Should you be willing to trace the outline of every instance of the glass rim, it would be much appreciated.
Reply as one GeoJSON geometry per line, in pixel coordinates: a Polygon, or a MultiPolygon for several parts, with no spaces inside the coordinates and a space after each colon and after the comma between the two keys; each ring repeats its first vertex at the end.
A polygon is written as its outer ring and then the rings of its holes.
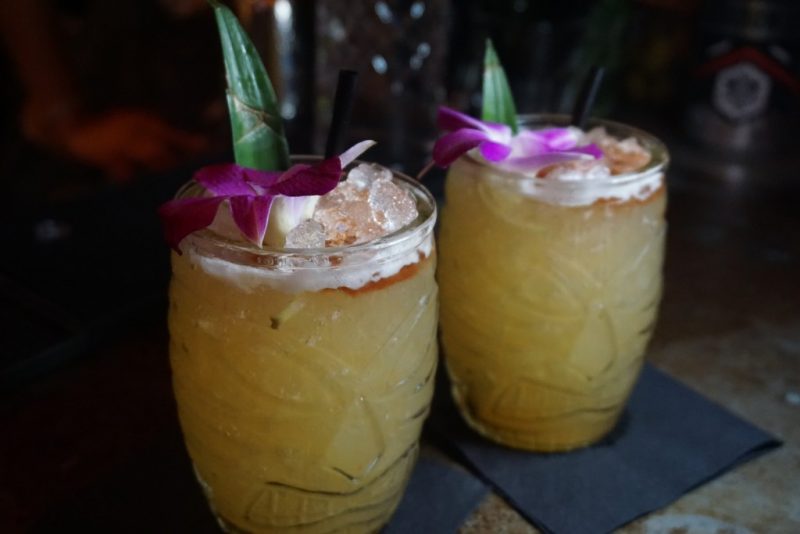
{"type": "MultiPolygon", "coordinates": [[[[651,153],[651,160],[642,169],[610,176],[606,178],[587,181],[568,182],[548,179],[518,171],[506,169],[499,165],[479,158],[467,153],[463,157],[476,165],[492,169],[498,178],[517,182],[520,178],[532,181],[541,187],[570,189],[578,189],[590,185],[595,186],[599,184],[611,187],[618,185],[624,185],[651,177],[656,174],[664,173],[670,162],[669,152],[665,144],[657,137],[637,127],[613,120],[598,118],[590,118],[587,122],[587,129],[597,126],[606,126],[618,132],[624,132],[625,137],[635,137],[651,153]]],[[[564,127],[569,125],[572,119],[568,114],[552,113],[531,113],[518,116],[518,124],[522,127],[532,124],[547,126],[564,127]]]]}
{"type": "MultiPolygon", "coordinates": [[[[247,241],[235,241],[220,235],[208,229],[202,229],[187,236],[187,240],[202,239],[207,246],[233,253],[251,254],[263,257],[307,258],[348,255],[364,252],[372,252],[401,245],[419,235],[423,238],[432,232],[438,215],[438,207],[432,194],[421,182],[397,170],[381,165],[392,173],[393,178],[403,183],[411,192],[418,204],[421,199],[428,209],[426,217],[421,210],[418,218],[400,229],[375,239],[362,243],[329,247],[301,248],[276,248],[265,245],[260,247],[247,241]]],[[[179,188],[174,197],[176,199],[190,197],[189,193],[195,189],[202,189],[201,185],[190,179],[179,188]]],[[[314,162],[323,160],[322,156],[312,155],[290,155],[292,163],[314,162]]],[[[376,163],[357,159],[352,162],[348,169],[358,164],[372,164],[376,163]]]]}

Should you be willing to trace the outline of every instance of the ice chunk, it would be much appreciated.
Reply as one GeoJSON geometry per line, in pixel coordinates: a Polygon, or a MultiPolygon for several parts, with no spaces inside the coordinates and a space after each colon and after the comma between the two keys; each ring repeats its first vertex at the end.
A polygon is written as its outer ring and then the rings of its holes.
{"type": "Polygon", "coordinates": [[[593,128],[585,133],[583,140],[579,143],[580,145],[593,143],[602,144],[614,139],[609,135],[603,126],[593,128]]]}
{"type": "Polygon", "coordinates": [[[353,188],[345,182],[340,184],[337,189],[327,195],[323,196],[315,211],[313,219],[321,223],[325,228],[326,246],[340,246],[365,242],[378,237],[383,233],[381,229],[372,219],[372,213],[367,200],[368,196],[368,190],[347,191],[348,187],[353,188]],[[346,189],[342,193],[341,189],[346,189]]]}
{"type": "Polygon", "coordinates": [[[372,211],[372,219],[386,232],[393,232],[412,222],[418,215],[415,203],[410,194],[392,182],[380,180],[373,183],[370,187],[368,201],[372,211]]]}
{"type": "Polygon", "coordinates": [[[575,181],[603,179],[608,178],[611,173],[608,167],[599,160],[578,160],[553,166],[542,176],[546,179],[565,181],[575,181]]]}
{"type": "Polygon", "coordinates": [[[313,215],[313,220],[322,224],[325,230],[325,246],[338,246],[364,243],[378,238],[399,229],[413,221],[417,216],[416,204],[410,194],[392,182],[392,172],[384,167],[373,164],[360,164],[350,171],[346,180],[342,182],[331,192],[321,198],[313,215]]]}
{"type": "Polygon", "coordinates": [[[585,134],[585,142],[596,143],[603,151],[604,155],[603,159],[613,175],[638,171],[648,164],[651,158],[649,151],[642,147],[636,138],[632,137],[620,140],[612,136],[602,127],[596,127],[585,134]]]}
{"type": "Polygon", "coordinates": [[[325,228],[320,222],[309,219],[302,222],[289,231],[286,235],[285,246],[288,248],[320,248],[325,246],[325,228]]]}
{"type": "Polygon", "coordinates": [[[353,184],[346,181],[344,182],[340,182],[335,189],[323,197],[323,203],[332,204],[340,204],[346,202],[359,200],[363,196],[363,192],[360,188],[353,184]]]}
{"type": "Polygon", "coordinates": [[[645,151],[634,137],[630,137],[618,142],[618,147],[621,151],[626,152],[634,153],[635,152],[640,153],[645,151]]]}
{"type": "Polygon", "coordinates": [[[374,182],[383,181],[391,181],[392,177],[391,171],[385,167],[375,164],[360,164],[349,172],[347,177],[346,182],[360,189],[368,189],[374,182]]]}
{"type": "Polygon", "coordinates": [[[274,199],[271,208],[269,221],[264,241],[268,245],[279,247],[284,246],[286,236],[290,230],[294,228],[303,221],[311,218],[313,214],[315,207],[319,200],[320,196],[313,196],[291,197],[279,195],[274,199]]]}
{"type": "Polygon", "coordinates": [[[605,157],[611,170],[612,174],[619,174],[637,171],[641,169],[648,164],[651,158],[650,153],[641,146],[635,138],[629,138],[622,141],[615,141],[603,147],[605,157]]]}

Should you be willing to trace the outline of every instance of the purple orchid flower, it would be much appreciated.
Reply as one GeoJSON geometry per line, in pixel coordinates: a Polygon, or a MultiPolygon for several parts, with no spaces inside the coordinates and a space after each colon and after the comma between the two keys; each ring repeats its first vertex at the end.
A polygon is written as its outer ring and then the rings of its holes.
{"type": "Polygon", "coordinates": [[[581,159],[600,159],[603,154],[601,149],[594,144],[579,146],[580,134],[578,130],[571,128],[551,128],[533,131],[525,129],[515,136],[507,125],[482,121],[447,107],[439,107],[437,121],[440,128],[449,132],[436,141],[433,151],[433,159],[435,164],[443,168],[447,167],[464,154],[476,148],[486,160],[499,163],[504,168],[517,171],[532,171],[551,165],[581,159]]]}
{"type": "Polygon", "coordinates": [[[245,238],[260,247],[266,233],[273,201],[279,194],[288,197],[301,197],[326,194],[335,188],[339,181],[344,168],[376,143],[368,140],[357,143],[339,156],[325,159],[314,165],[297,164],[284,171],[264,171],[247,168],[234,164],[221,164],[204,167],[197,171],[192,178],[206,190],[206,196],[169,200],[158,209],[163,223],[166,241],[176,252],[181,253],[179,245],[185,237],[212,224],[222,203],[228,201],[232,219],[245,238]]]}
{"type": "Polygon", "coordinates": [[[476,147],[480,150],[483,157],[490,161],[500,161],[508,157],[511,152],[512,131],[510,127],[503,124],[481,121],[447,107],[440,107],[438,112],[437,121],[439,128],[451,132],[438,140],[434,146],[433,155],[435,163],[442,167],[447,167],[460,156],[476,147]]]}

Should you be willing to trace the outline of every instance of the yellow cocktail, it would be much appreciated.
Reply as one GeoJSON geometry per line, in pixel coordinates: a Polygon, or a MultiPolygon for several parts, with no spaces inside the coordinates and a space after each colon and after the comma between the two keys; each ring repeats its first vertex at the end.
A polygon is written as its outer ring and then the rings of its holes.
{"type": "MultiPolygon", "coordinates": [[[[612,136],[635,139],[651,156],[643,169],[591,180],[567,180],[508,172],[466,154],[453,164],[448,174],[439,240],[441,255],[438,275],[442,294],[441,326],[444,355],[455,400],[468,423],[486,437],[513,447],[544,451],[566,450],[588,444],[607,434],[616,423],[642,366],[642,358],[655,322],[661,292],[666,198],[663,176],[668,156],[662,144],[647,134],[613,123],[603,123],[612,136]]],[[[533,118],[525,126],[564,124],[559,117],[533,118]]]]}
{"type": "Polygon", "coordinates": [[[437,292],[432,230],[436,214],[433,199],[420,187],[395,175],[394,182],[412,195],[420,215],[403,229],[367,243],[333,248],[269,250],[227,240],[207,230],[190,236],[182,243],[183,255],[174,254],[169,313],[170,351],[175,393],[184,437],[199,480],[223,528],[235,532],[372,532],[388,521],[399,501],[416,458],[420,431],[429,409],[436,363],[437,292]]]}

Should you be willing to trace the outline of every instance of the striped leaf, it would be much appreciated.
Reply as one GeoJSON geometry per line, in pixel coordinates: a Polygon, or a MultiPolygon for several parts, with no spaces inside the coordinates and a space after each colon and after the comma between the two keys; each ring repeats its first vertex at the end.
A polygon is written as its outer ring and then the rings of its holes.
{"type": "Polygon", "coordinates": [[[511,127],[513,133],[518,133],[517,114],[513,99],[506,75],[490,39],[487,40],[484,62],[482,105],[482,120],[505,124],[511,127]]]}
{"type": "Polygon", "coordinates": [[[275,92],[255,47],[230,9],[215,0],[208,0],[214,10],[221,41],[228,87],[227,98],[232,131],[235,161],[241,166],[263,170],[286,170],[289,165],[289,149],[284,133],[275,92]]]}

